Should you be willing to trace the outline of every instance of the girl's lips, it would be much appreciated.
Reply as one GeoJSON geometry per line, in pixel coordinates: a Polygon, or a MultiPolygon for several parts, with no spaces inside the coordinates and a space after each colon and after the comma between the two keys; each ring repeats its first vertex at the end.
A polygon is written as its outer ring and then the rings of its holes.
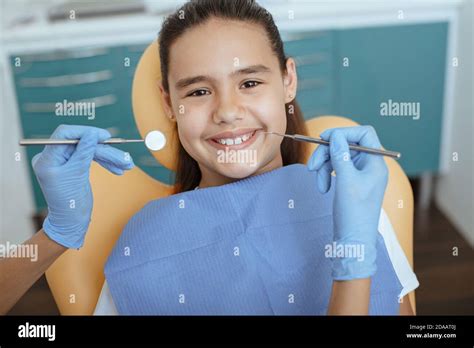
{"type": "Polygon", "coordinates": [[[249,146],[255,142],[258,137],[260,133],[259,132],[263,129],[256,129],[252,134],[250,138],[246,141],[238,145],[229,145],[218,143],[211,139],[206,140],[210,145],[217,149],[221,150],[225,150],[226,148],[230,150],[238,150],[243,149],[249,146]]]}

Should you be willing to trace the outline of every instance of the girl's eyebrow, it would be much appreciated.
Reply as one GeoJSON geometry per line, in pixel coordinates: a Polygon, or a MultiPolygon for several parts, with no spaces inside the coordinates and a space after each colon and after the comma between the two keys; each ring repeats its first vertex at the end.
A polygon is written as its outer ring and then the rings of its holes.
{"type": "MultiPolygon", "coordinates": [[[[264,73],[271,72],[271,69],[264,65],[258,64],[259,65],[254,65],[246,67],[233,71],[229,76],[243,75],[259,73],[264,73]]],[[[178,80],[175,87],[179,90],[193,84],[205,81],[215,81],[215,79],[209,76],[205,75],[196,76],[185,78],[178,80]]]]}
{"type": "Polygon", "coordinates": [[[215,81],[212,77],[204,75],[198,75],[200,76],[195,76],[181,79],[177,81],[176,85],[175,85],[178,90],[182,89],[190,85],[201,82],[206,81],[215,81]]]}
{"type": "Polygon", "coordinates": [[[245,75],[255,73],[264,73],[271,72],[271,69],[264,65],[260,64],[258,65],[254,65],[246,67],[243,68],[235,71],[231,74],[232,76],[239,75],[245,75]]]}

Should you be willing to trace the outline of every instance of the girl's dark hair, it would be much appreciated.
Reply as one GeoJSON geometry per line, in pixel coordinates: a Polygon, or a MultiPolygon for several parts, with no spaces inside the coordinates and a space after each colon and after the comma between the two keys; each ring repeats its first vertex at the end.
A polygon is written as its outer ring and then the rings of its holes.
{"type": "MultiPolygon", "coordinates": [[[[159,36],[159,50],[163,89],[169,93],[169,85],[168,80],[170,47],[176,40],[188,30],[204,23],[211,18],[217,18],[242,21],[261,25],[267,34],[272,49],[278,60],[282,73],[286,73],[286,57],[284,51],[282,39],[270,13],[253,0],[190,0],[175,12],[167,17],[162,26],[159,36]]],[[[179,142],[179,147],[177,159],[177,168],[175,184],[175,193],[184,192],[194,189],[199,183],[201,179],[201,173],[197,162],[190,156],[179,142]]],[[[306,155],[306,144],[302,142],[296,142],[284,137],[281,146],[281,151],[283,166],[296,163],[303,163],[306,155]]],[[[286,105],[287,128],[285,133],[292,134],[306,134],[305,122],[298,104],[294,100],[286,105]]]]}

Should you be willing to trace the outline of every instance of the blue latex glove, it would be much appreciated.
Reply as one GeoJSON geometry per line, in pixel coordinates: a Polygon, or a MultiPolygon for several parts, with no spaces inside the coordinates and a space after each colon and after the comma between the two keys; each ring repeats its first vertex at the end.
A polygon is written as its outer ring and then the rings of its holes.
{"type": "Polygon", "coordinates": [[[32,165],[48,206],[48,214],[43,224],[43,230],[51,239],[68,248],[79,248],[83,245],[86,232],[90,222],[93,204],[92,192],[89,180],[90,165],[93,159],[114,174],[122,175],[124,171],[133,168],[134,164],[130,156],[126,153],[110,146],[98,143],[111,137],[110,133],[104,129],[84,126],[60,125],[50,137],[56,139],[81,139],[77,145],[46,145],[42,152],[33,157],[32,165]]]}
{"type": "Polygon", "coordinates": [[[329,191],[331,180],[331,173],[334,169],[336,173],[334,207],[333,205],[334,239],[335,245],[359,247],[359,251],[363,250],[363,257],[345,254],[344,257],[333,257],[333,280],[346,280],[371,277],[376,271],[376,241],[378,230],[378,223],[385,190],[388,179],[388,169],[382,156],[349,150],[348,142],[358,144],[362,146],[380,149],[381,145],[373,127],[369,126],[353,127],[328,129],[319,136],[323,139],[331,142],[329,146],[320,145],[312,155],[308,163],[308,169],[317,171],[317,182],[319,191],[323,193],[329,191]]]}

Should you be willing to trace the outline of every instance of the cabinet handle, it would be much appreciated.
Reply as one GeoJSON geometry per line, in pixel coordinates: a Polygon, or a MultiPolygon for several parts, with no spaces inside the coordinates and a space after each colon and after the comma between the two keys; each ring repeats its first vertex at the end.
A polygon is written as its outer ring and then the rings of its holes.
{"type": "Polygon", "coordinates": [[[294,58],[297,65],[297,66],[314,65],[319,64],[328,60],[328,54],[324,52],[318,52],[311,54],[298,56],[292,57],[294,58]]]}
{"type": "Polygon", "coordinates": [[[30,88],[33,87],[60,87],[78,85],[93,83],[109,80],[113,77],[112,71],[108,70],[103,70],[101,71],[86,73],[66,75],[56,76],[51,77],[31,78],[24,78],[20,79],[19,84],[22,87],[30,88]]]}
{"type": "Polygon", "coordinates": [[[144,45],[137,45],[129,46],[127,47],[127,51],[133,53],[141,53],[145,51],[145,50],[148,46],[148,44],[144,45]]]}
{"type": "Polygon", "coordinates": [[[33,54],[22,56],[21,58],[23,61],[32,63],[37,62],[57,61],[69,59],[74,59],[87,58],[105,55],[109,53],[109,49],[102,47],[95,47],[91,48],[82,48],[79,50],[56,50],[51,52],[45,53],[33,54]]]}
{"type": "Polygon", "coordinates": [[[326,31],[319,31],[315,32],[287,32],[282,34],[282,39],[284,42],[288,42],[297,41],[308,39],[317,39],[328,36],[328,32],[326,31]]]}
{"type": "Polygon", "coordinates": [[[325,79],[315,78],[311,78],[313,79],[304,79],[299,81],[298,84],[298,91],[301,91],[313,89],[320,88],[324,87],[327,83],[325,79]]]}
{"type": "MultiPolygon", "coordinates": [[[[69,101],[67,102],[88,103],[94,103],[96,108],[98,108],[115,104],[117,100],[116,96],[112,94],[91,98],[78,100],[74,101],[69,101]]],[[[56,103],[25,103],[22,108],[25,112],[32,113],[48,113],[56,111],[56,103]]]]}

